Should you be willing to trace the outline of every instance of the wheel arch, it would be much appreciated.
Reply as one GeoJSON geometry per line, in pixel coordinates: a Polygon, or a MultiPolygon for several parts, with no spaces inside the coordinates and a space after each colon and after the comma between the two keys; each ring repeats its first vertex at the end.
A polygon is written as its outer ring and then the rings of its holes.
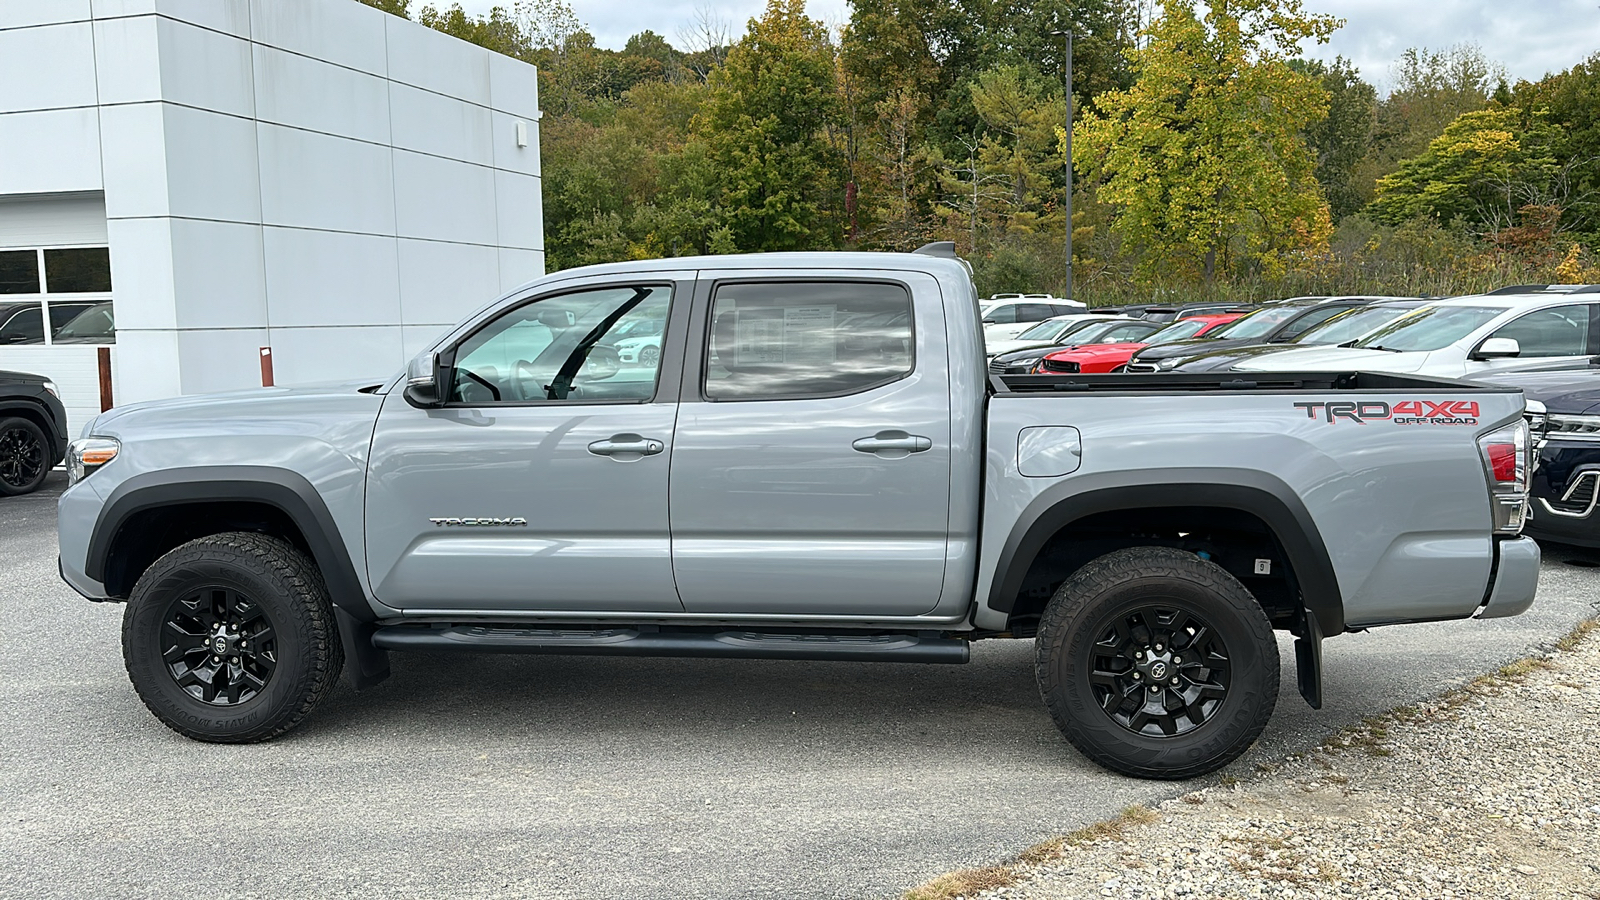
{"type": "Polygon", "coordinates": [[[275,534],[291,541],[315,561],[329,592],[347,658],[354,661],[357,687],[372,685],[388,675],[387,652],[373,646],[370,640],[376,618],[331,512],[313,485],[297,472],[271,467],[225,466],[170,469],[143,473],[124,480],[111,493],[98,516],[88,544],[84,574],[105,585],[108,596],[126,598],[142,572],[160,555],[189,540],[226,531],[244,530],[275,534]]]}
{"type": "Polygon", "coordinates": [[[64,456],[66,447],[53,416],[43,403],[26,398],[10,398],[0,403],[0,419],[11,417],[21,418],[29,421],[39,427],[47,442],[53,465],[60,462],[64,456]]]}
{"type": "Polygon", "coordinates": [[[1317,526],[1301,500],[1287,484],[1265,473],[1242,470],[1198,470],[1192,473],[1172,472],[1155,475],[1162,480],[1125,484],[1082,484],[1082,479],[1072,479],[1045,491],[1024,509],[1000,550],[986,603],[990,609],[1010,615],[1042,553],[1050,542],[1078,524],[1109,514],[1159,514],[1164,510],[1224,510],[1253,518],[1262,524],[1283,553],[1307,617],[1322,636],[1344,631],[1343,606],[1335,571],[1317,526]]]}

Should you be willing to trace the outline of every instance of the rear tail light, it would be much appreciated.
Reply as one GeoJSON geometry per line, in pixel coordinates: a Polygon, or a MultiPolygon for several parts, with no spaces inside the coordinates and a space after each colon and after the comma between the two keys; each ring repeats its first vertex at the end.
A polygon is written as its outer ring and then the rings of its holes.
{"type": "Polygon", "coordinates": [[[1482,436],[1478,440],[1490,494],[1495,533],[1514,535],[1520,533],[1527,517],[1527,503],[1530,474],[1532,470],[1530,455],[1531,447],[1528,424],[1524,420],[1482,436]]]}

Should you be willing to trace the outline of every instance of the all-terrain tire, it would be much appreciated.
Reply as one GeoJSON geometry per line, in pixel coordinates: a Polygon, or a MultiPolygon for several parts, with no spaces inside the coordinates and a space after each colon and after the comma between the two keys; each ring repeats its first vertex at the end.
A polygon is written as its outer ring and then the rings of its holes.
{"type": "Polygon", "coordinates": [[[197,741],[228,743],[268,741],[296,727],[335,684],[343,664],[343,652],[324,580],[313,561],[285,539],[256,533],[232,532],[191,540],[161,557],[140,576],[126,607],[122,631],[125,665],[135,690],[152,713],[172,730],[197,741]],[[209,641],[222,638],[222,655],[212,656],[209,641]],[[197,655],[193,634],[216,635],[200,641],[197,655]],[[229,621],[242,623],[242,631],[229,632],[229,621]],[[248,645],[251,636],[261,636],[254,647],[248,645]]]}
{"type": "Polygon", "coordinates": [[[51,467],[50,444],[43,430],[33,421],[19,417],[0,417],[0,496],[18,496],[36,491],[44,482],[51,467]]]}
{"type": "Polygon", "coordinates": [[[1160,546],[1118,550],[1086,564],[1061,585],[1044,611],[1036,639],[1036,675],[1044,702],[1063,735],[1089,759],[1111,770],[1141,778],[1186,779],[1215,771],[1237,758],[1256,741],[1274,712],[1279,686],[1279,655],[1269,619],[1249,591],[1221,567],[1187,552],[1160,546]]]}

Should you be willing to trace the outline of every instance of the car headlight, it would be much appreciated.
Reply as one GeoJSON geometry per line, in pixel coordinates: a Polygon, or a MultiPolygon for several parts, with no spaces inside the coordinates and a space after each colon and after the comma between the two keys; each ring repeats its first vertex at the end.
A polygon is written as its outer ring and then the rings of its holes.
{"type": "Polygon", "coordinates": [[[1172,357],[1159,360],[1156,364],[1157,371],[1164,371],[1172,369],[1178,366],[1181,361],[1181,357],[1172,357]]]}
{"type": "Polygon", "coordinates": [[[60,394],[57,386],[54,382],[46,380],[42,385],[45,390],[60,400],[60,394]]]}
{"type": "Polygon", "coordinates": [[[120,443],[115,439],[99,437],[92,437],[74,441],[69,447],[67,455],[69,486],[77,483],[100,468],[114,460],[120,451],[120,443]]]}

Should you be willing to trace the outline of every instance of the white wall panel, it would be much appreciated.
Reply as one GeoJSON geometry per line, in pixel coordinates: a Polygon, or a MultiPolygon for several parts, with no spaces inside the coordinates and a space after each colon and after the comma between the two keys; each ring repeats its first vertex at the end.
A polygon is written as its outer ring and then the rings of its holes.
{"type": "Polygon", "coordinates": [[[539,135],[537,120],[526,119],[501,112],[491,111],[493,157],[492,164],[497,168],[533,175],[540,175],[539,135]],[[525,124],[527,135],[527,147],[518,147],[516,141],[516,124],[519,120],[525,124]]]}
{"type": "Polygon", "coordinates": [[[489,58],[491,97],[491,108],[536,122],[540,115],[538,101],[538,80],[536,68],[513,58],[497,53],[490,53],[489,58]]]}
{"type": "Polygon", "coordinates": [[[500,294],[497,248],[476,245],[402,239],[398,243],[400,280],[401,322],[407,325],[445,326],[459,321],[500,294]]]}
{"type": "Polygon", "coordinates": [[[99,120],[95,108],[0,114],[0,194],[96,191],[102,189],[99,120]]]}
{"type": "Polygon", "coordinates": [[[101,245],[107,243],[107,223],[103,196],[98,194],[0,197],[0,248],[81,245],[101,245]]]}
{"type": "Polygon", "coordinates": [[[88,20],[90,16],[90,0],[7,0],[0,3],[0,29],[20,28],[46,24],[88,20]]]}
{"type": "Polygon", "coordinates": [[[112,219],[108,224],[115,318],[118,330],[172,329],[177,324],[174,305],[174,274],[172,260],[171,219],[163,218],[112,219]]]}
{"type": "Polygon", "coordinates": [[[394,147],[490,166],[493,162],[492,133],[489,109],[455,99],[390,81],[390,109],[394,147]]]}
{"type": "Polygon", "coordinates": [[[396,324],[400,323],[400,296],[395,239],[391,237],[336,233],[269,227],[264,232],[267,281],[270,290],[269,317],[274,330],[290,326],[396,324]]]}
{"type": "Polygon", "coordinates": [[[97,154],[97,169],[103,159],[107,213],[110,218],[164,216],[169,214],[167,182],[166,134],[164,122],[164,105],[159,103],[102,107],[99,112],[103,152],[97,154]]]}
{"type": "Polygon", "coordinates": [[[163,104],[170,215],[241,222],[261,222],[261,195],[258,180],[256,125],[252,120],[170,104],[163,104]]]}
{"type": "MultiPolygon", "coordinates": [[[[383,76],[387,69],[385,20],[396,17],[356,2],[330,2],[326,0],[250,0],[253,37],[257,42],[383,76]]],[[[409,22],[414,29],[424,27],[409,22]]]]}
{"type": "Polygon", "coordinates": [[[187,392],[179,373],[180,350],[177,332],[169,330],[141,331],[118,328],[117,344],[112,351],[113,366],[116,377],[113,400],[118,405],[152,399],[171,397],[187,392]]]}
{"type": "Polygon", "coordinates": [[[541,178],[497,170],[494,174],[498,224],[498,245],[502,247],[537,250],[544,247],[541,193],[541,178]]]}
{"type": "Polygon", "coordinates": [[[286,385],[300,383],[368,378],[385,379],[399,371],[406,361],[400,327],[396,326],[356,327],[272,328],[272,343],[276,383],[286,385]]]}
{"type": "MultiPolygon", "coordinates": [[[[180,219],[171,220],[171,259],[175,324],[180,328],[263,327],[268,324],[262,229],[260,225],[180,219]]],[[[123,301],[122,285],[116,284],[119,311],[123,301]]]]}
{"type": "Polygon", "coordinates": [[[92,70],[97,80],[100,103],[111,104],[160,101],[161,97],[161,64],[159,55],[158,20],[154,15],[97,21],[93,24],[95,64],[92,70]]]}
{"type": "Polygon", "coordinates": [[[390,142],[388,83],[380,77],[258,44],[254,52],[256,104],[256,115],[263,121],[384,144],[390,142]]]}
{"type": "Polygon", "coordinates": [[[490,105],[489,62],[490,51],[451,37],[440,32],[393,16],[384,16],[388,34],[388,77],[392,80],[447,95],[486,107],[490,105]]]}
{"type": "Polygon", "coordinates": [[[544,275],[544,251],[539,251],[502,248],[498,250],[501,293],[508,292],[544,275]]]}
{"type": "Polygon", "coordinates": [[[94,17],[102,20],[125,16],[140,16],[156,14],[180,20],[209,29],[244,38],[250,37],[250,13],[248,0],[93,0],[94,17]]]}
{"type": "Polygon", "coordinates": [[[261,164],[261,187],[264,222],[270,224],[380,234],[394,234],[395,214],[390,150],[386,147],[261,123],[258,127],[261,164]]]}
{"type": "Polygon", "coordinates": [[[494,169],[427,156],[396,149],[394,154],[394,182],[397,234],[406,237],[465,242],[495,245],[496,234],[494,169]]]}
{"type": "Polygon", "coordinates": [[[158,19],[162,100],[245,117],[254,116],[254,97],[250,41],[168,19],[158,19]]]}
{"type": "Polygon", "coordinates": [[[268,345],[268,332],[263,329],[246,328],[242,329],[191,330],[153,333],[173,336],[181,369],[181,390],[162,396],[170,396],[177,393],[199,393],[246,389],[260,387],[260,347],[268,345]]]}
{"type": "Polygon", "coordinates": [[[95,87],[93,31],[88,22],[0,31],[0,112],[49,109],[95,105],[97,101],[95,87]]]}
{"type": "Polygon", "coordinates": [[[402,327],[402,356],[408,362],[417,355],[432,348],[450,330],[450,326],[420,325],[407,325],[402,327]]]}

